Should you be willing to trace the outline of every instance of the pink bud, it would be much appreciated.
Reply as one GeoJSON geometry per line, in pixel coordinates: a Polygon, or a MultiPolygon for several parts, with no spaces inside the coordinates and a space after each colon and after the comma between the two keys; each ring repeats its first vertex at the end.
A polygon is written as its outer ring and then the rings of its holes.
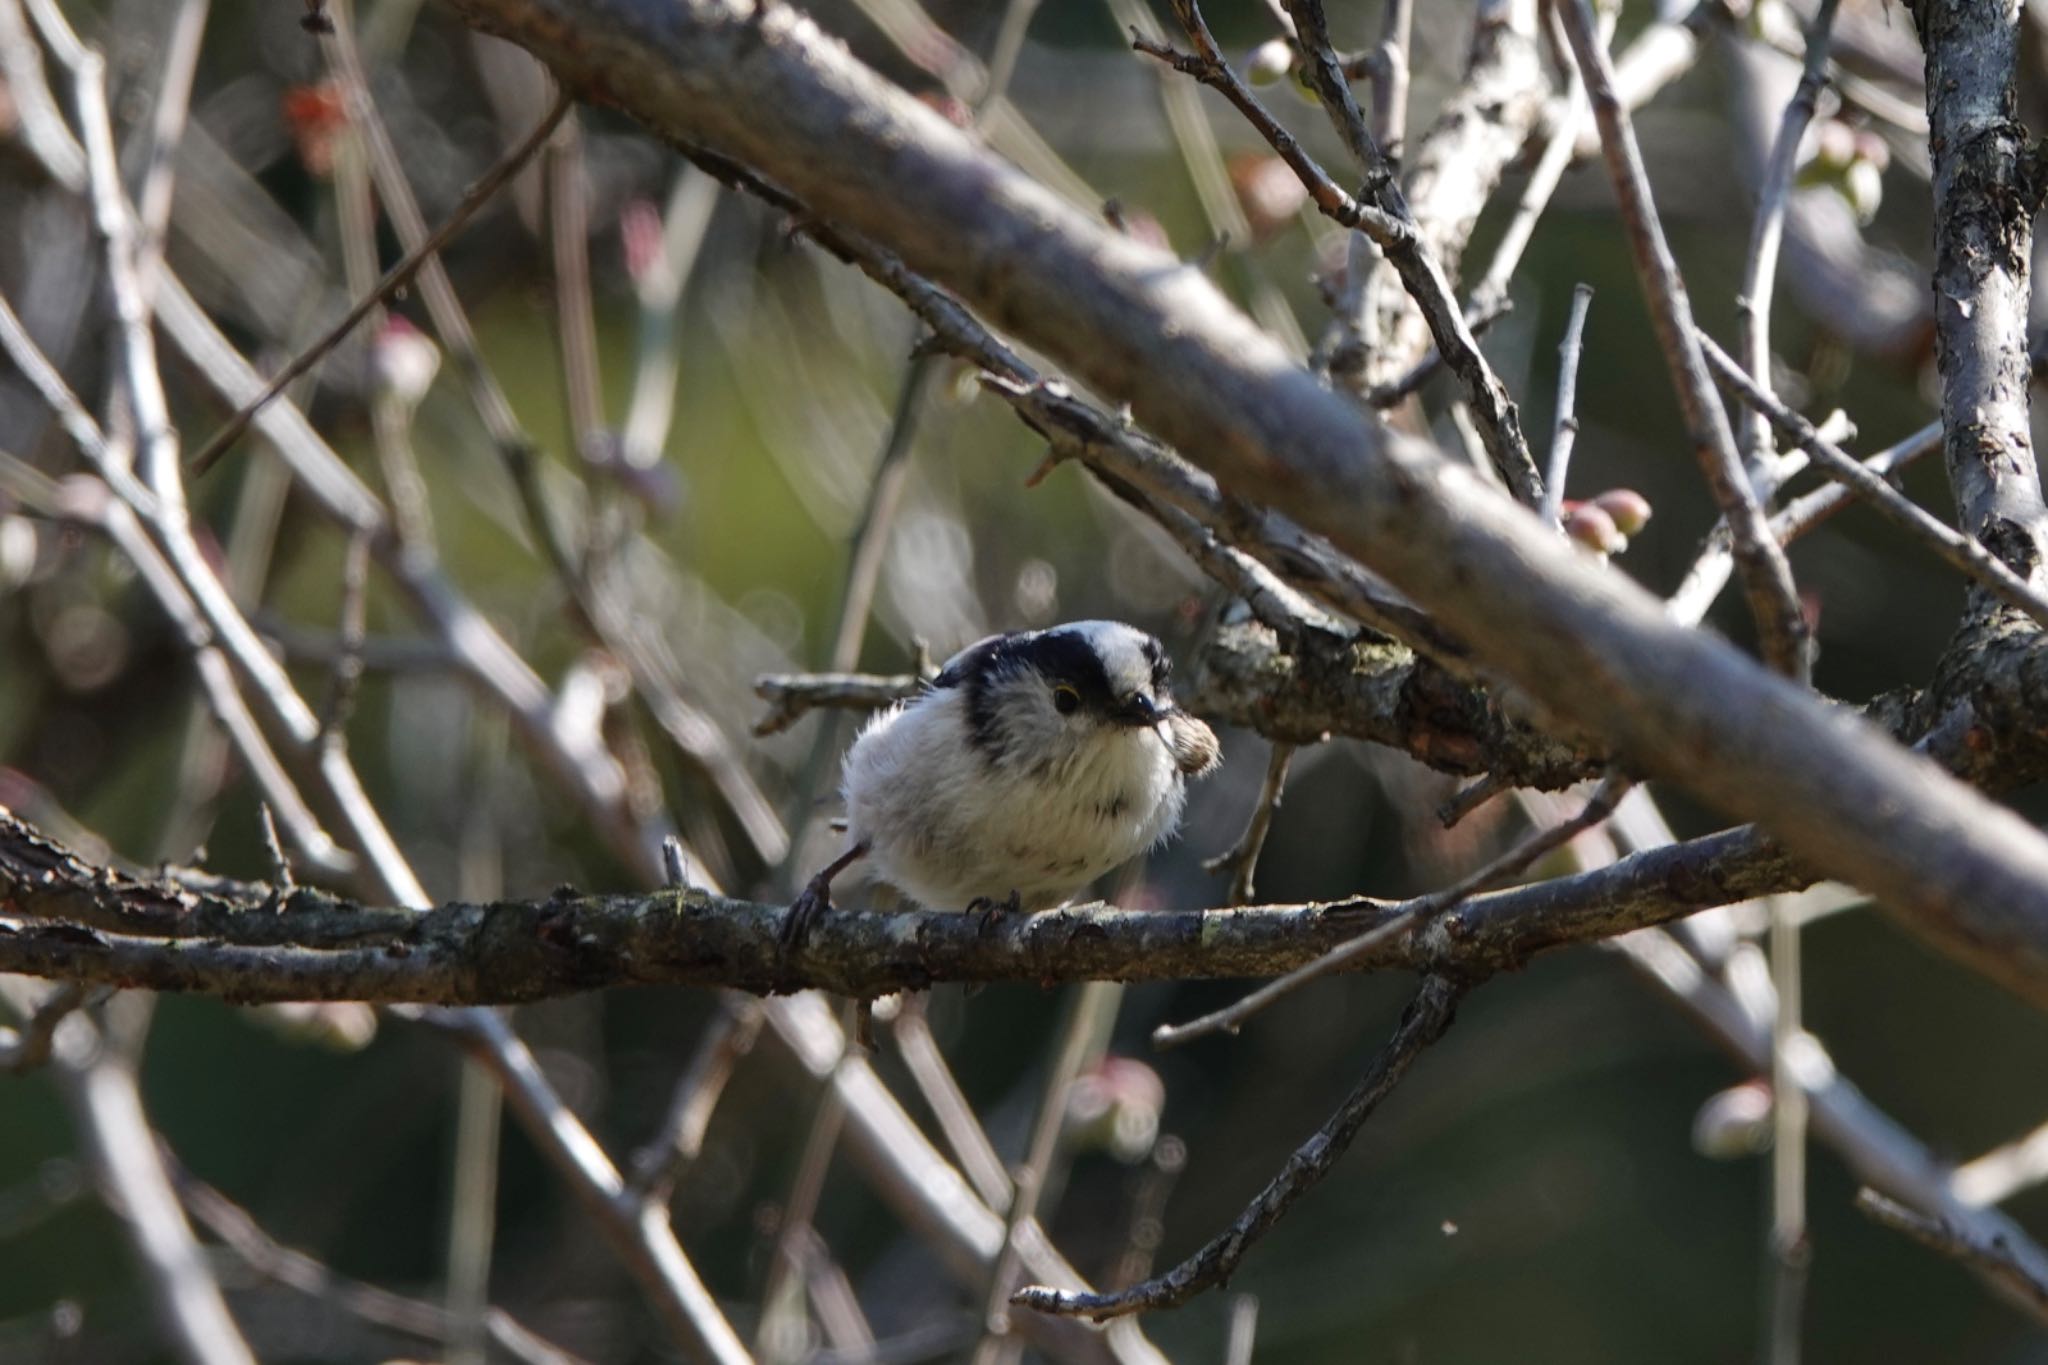
{"type": "Polygon", "coordinates": [[[1299,179],[1280,158],[1268,155],[1241,154],[1232,158],[1229,164],[1230,177],[1255,239],[1263,240],[1286,226],[1307,200],[1307,191],[1299,179]]]}
{"type": "Polygon", "coordinates": [[[1617,554],[1626,549],[1628,542],[1609,513],[1593,503],[1578,503],[1567,501],[1563,508],[1562,528],[1571,538],[1604,555],[1617,554]]]}
{"type": "Polygon", "coordinates": [[[403,316],[394,313],[389,315],[373,344],[372,373],[374,382],[408,408],[415,406],[431,386],[440,362],[438,347],[403,316]]]}
{"type": "Polygon", "coordinates": [[[663,251],[663,225],[659,210],[646,198],[633,198],[622,207],[620,218],[620,231],[625,264],[629,276],[637,283],[644,283],[648,275],[660,262],[663,251]]]}
{"type": "Polygon", "coordinates": [[[1693,1147],[1701,1154],[1716,1159],[1731,1159],[1757,1154],[1770,1146],[1772,1097],[1769,1087],[1760,1082],[1751,1081],[1717,1093],[1705,1102],[1696,1115],[1692,1130],[1693,1147]]]}
{"type": "Polygon", "coordinates": [[[1631,537],[1637,535],[1652,517],[1653,509],[1648,500],[1638,492],[1628,489],[1613,489],[1600,493],[1591,500],[1592,504],[1607,513],[1622,534],[1631,537]]]}

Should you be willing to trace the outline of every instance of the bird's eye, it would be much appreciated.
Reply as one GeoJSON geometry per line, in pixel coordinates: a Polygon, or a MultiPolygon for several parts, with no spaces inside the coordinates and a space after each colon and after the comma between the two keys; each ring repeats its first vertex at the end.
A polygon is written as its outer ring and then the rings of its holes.
{"type": "Polygon", "coordinates": [[[1054,706],[1062,714],[1071,714],[1079,707],[1081,698],[1078,690],[1071,686],[1062,684],[1055,687],[1053,691],[1054,706]]]}

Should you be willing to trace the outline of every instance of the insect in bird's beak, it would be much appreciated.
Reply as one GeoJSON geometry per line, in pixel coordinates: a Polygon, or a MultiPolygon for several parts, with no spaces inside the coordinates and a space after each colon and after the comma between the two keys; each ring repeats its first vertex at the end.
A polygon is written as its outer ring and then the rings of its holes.
{"type": "Polygon", "coordinates": [[[1175,707],[1166,717],[1161,732],[1179,770],[1184,777],[1199,778],[1214,770],[1220,762],[1220,746],[1213,731],[1201,721],[1175,707]]]}

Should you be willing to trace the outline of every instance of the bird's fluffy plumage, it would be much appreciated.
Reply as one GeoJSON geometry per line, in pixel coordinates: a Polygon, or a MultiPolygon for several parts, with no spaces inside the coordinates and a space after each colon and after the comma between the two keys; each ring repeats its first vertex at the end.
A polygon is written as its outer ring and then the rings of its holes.
{"type": "Polygon", "coordinates": [[[872,719],[847,755],[844,786],[851,838],[866,845],[873,874],[929,908],[958,909],[977,899],[1004,901],[1014,891],[1024,908],[1050,908],[1173,832],[1182,810],[1186,786],[1165,726],[1173,714],[1166,657],[1154,638],[1119,622],[1092,621],[986,639],[954,656],[928,691],[872,719]]]}

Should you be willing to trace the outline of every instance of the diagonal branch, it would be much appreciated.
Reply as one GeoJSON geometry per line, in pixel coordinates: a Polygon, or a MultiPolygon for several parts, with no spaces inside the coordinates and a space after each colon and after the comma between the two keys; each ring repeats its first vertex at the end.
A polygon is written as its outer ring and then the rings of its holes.
{"type": "Polygon", "coordinates": [[[2043,1326],[2048,1326],[2048,1283],[2039,1278],[2002,1238],[1980,1238],[1973,1229],[1959,1227],[1945,1217],[1923,1215],[1868,1187],[1857,1194],[1856,1207],[1871,1219],[1957,1261],[1997,1287],[2007,1299],[2043,1326]]]}
{"type": "Polygon", "coordinates": [[[1731,531],[1734,557],[1760,637],[1763,657],[1778,671],[1804,681],[1810,667],[1807,633],[1788,561],[1769,530],[1741,462],[1733,432],[1710,379],[1694,331],[1689,300],[1658,217],[1630,117],[1617,92],[1613,64],[1599,38],[1589,0],[1564,0],[1556,9],[1570,40],[1598,127],[1630,247],[1673,380],[1690,443],[1731,531]]]}
{"type": "Polygon", "coordinates": [[[1105,1319],[1143,1311],[1177,1306],[1208,1287],[1226,1282],[1250,1247],[1269,1231],[1297,1200],[1319,1184],[1345,1152],[1361,1127],[1399,1082],[1422,1051],[1443,1036],[1453,1020],[1461,988],[1440,975],[1427,977],[1391,1039],[1375,1054],[1364,1075],[1334,1113],[1292,1156],[1232,1225],[1193,1256],[1161,1275],[1114,1293],[1080,1293],[1035,1285],[1019,1290],[1011,1301],[1049,1313],[1105,1319]]]}

